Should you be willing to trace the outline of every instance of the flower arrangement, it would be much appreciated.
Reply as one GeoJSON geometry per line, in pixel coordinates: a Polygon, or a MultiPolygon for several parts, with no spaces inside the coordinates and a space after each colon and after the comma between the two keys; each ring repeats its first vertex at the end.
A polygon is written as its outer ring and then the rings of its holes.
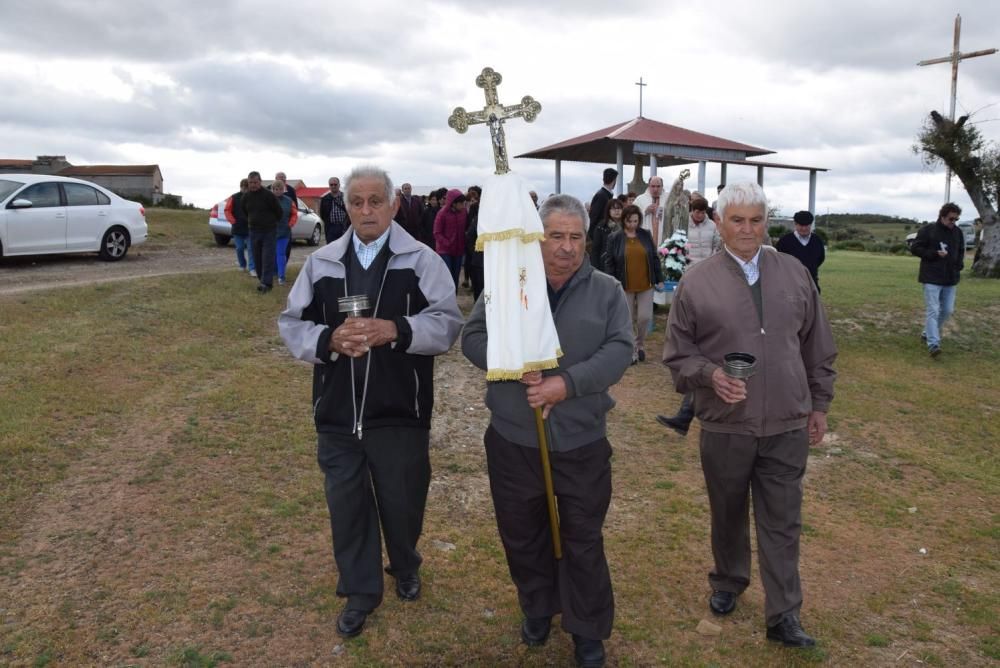
{"type": "Polygon", "coordinates": [[[678,230],[660,244],[658,251],[664,274],[665,280],[678,282],[686,268],[690,263],[688,242],[686,232],[678,230]]]}

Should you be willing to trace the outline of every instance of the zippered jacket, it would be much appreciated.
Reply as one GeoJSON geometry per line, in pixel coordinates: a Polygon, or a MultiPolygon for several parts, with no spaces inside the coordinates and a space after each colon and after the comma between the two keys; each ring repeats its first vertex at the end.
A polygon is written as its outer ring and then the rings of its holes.
{"type": "Polygon", "coordinates": [[[919,229],[910,249],[912,254],[921,258],[918,276],[918,283],[946,286],[958,285],[964,264],[965,247],[963,231],[956,225],[950,228],[939,221],[924,226],[919,229]],[[947,251],[947,255],[942,258],[937,252],[943,249],[947,251]]]}
{"type": "Polygon", "coordinates": [[[763,316],[758,313],[750,287],[739,264],[724,250],[686,269],[675,292],[668,319],[663,361],[670,369],[677,393],[695,392],[694,409],[705,431],[767,437],[805,427],[810,411],[827,412],[833,397],[833,387],[836,374],[832,366],[837,354],[832,333],[819,294],[806,268],[796,258],[762,246],[758,262],[763,316]],[[751,353],[757,360],[757,372],[747,380],[747,399],[734,404],[725,403],[714,392],[711,377],[715,369],[723,365],[725,355],[732,352],[751,353]]]}
{"type": "Polygon", "coordinates": [[[289,294],[286,307],[278,319],[279,333],[295,358],[314,364],[313,413],[318,432],[355,433],[360,429],[398,426],[430,428],[433,399],[433,356],[447,352],[461,331],[462,317],[456,302],[454,283],[444,261],[432,250],[418,242],[396,223],[392,223],[388,240],[389,256],[372,317],[395,321],[398,332],[397,341],[371,349],[361,365],[352,364],[352,358],[328,351],[332,333],[346,318],[338,311],[337,299],[347,295],[345,255],[353,252],[353,233],[348,233],[308,256],[289,294]],[[354,388],[364,388],[359,401],[354,388]],[[355,373],[355,366],[367,368],[365,372],[355,373]]]}
{"type": "MultiPolygon", "coordinates": [[[[562,352],[558,368],[544,371],[543,376],[561,375],[566,385],[568,398],[554,405],[547,420],[550,450],[564,452],[592,443],[606,435],[606,415],[616,404],[607,390],[620,380],[631,363],[633,340],[631,320],[623,290],[619,282],[607,274],[594,270],[587,258],[566,285],[553,314],[562,352]]],[[[491,412],[491,424],[506,440],[528,447],[538,447],[534,410],[527,403],[526,386],[519,381],[487,382],[486,404],[491,412]]],[[[487,370],[487,336],[484,299],[482,295],[474,307],[462,335],[462,353],[478,368],[487,370]]]]}

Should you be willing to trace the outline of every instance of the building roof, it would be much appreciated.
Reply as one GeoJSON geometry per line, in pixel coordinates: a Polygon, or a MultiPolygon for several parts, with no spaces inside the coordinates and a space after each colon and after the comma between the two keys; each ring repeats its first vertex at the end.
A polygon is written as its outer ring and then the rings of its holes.
{"type": "Polygon", "coordinates": [[[33,165],[33,160],[11,159],[0,159],[0,166],[5,167],[25,167],[29,168],[33,165]]]}
{"type": "Polygon", "coordinates": [[[640,117],[623,122],[516,156],[520,158],[532,158],[613,164],[617,162],[617,148],[621,146],[625,163],[633,163],[636,155],[656,154],[660,165],[685,164],[703,159],[732,161],[745,160],[749,157],[773,153],[773,151],[645,118],[640,117]]]}
{"type": "Polygon", "coordinates": [[[103,176],[126,175],[152,175],[160,171],[158,165],[154,164],[152,165],[100,165],[72,166],[62,169],[58,173],[64,176],[103,176]]]}
{"type": "Polygon", "coordinates": [[[298,197],[321,197],[329,191],[329,187],[300,187],[295,189],[298,197]]]}

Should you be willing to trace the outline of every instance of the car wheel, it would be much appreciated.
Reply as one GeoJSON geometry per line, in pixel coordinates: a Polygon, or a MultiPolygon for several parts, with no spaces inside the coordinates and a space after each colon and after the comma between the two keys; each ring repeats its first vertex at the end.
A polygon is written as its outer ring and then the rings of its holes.
{"type": "Polygon", "coordinates": [[[313,230],[311,235],[307,241],[308,246],[317,246],[320,242],[322,238],[322,230],[320,224],[316,224],[313,230]]]}
{"type": "Polygon", "coordinates": [[[107,261],[117,261],[123,258],[127,254],[130,244],[130,239],[127,231],[121,227],[111,227],[103,236],[99,252],[101,259],[107,261]]]}
{"type": "Polygon", "coordinates": [[[215,241],[218,246],[226,246],[229,244],[231,237],[222,234],[214,233],[214,237],[215,241]]]}

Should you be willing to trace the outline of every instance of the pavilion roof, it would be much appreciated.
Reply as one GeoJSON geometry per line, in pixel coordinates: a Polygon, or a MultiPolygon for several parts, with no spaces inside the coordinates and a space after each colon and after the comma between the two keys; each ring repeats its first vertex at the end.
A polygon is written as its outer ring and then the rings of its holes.
{"type": "Polygon", "coordinates": [[[617,149],[621,145],[625,163],[633,163],[636,155],[656,154],[660,166],[689,163],[707,159],[713,161],[740,162],[750,157],[774,153],[770,150],[641,117],[629,121],[623,122],[516,156],[520,158],[530,158],[613,164],[617,162],[617,149]]]}

